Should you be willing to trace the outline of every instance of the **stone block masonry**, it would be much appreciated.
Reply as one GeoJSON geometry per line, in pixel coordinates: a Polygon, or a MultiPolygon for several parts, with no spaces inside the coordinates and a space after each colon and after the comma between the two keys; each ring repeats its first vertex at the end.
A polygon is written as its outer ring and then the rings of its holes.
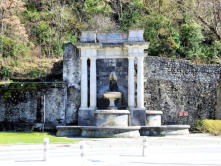
{"type": "Polygon", "coordinates": [[[217,92],[219,88],[220,77],[221,69],[221,65],[196,65],[192,64],[188,61],[179,60],[156,57],[147,57],[145,63],[145,95],[148,96],[147,94],[151,94],[151,98],[146,97],[145,101],[145,105],[147,109],[152,110],[158,110],[163,111],[162,122],[164,124],[193,124],[194,120],[199,119],[213,119],[219,117],[215,117],[215,113],[218,109],[217,105],[220,105],[220,101],[217,98],[217,92]],[[179,112],[183,111],[188,112],[188,116],[179,117],[179,112]]]}
{"type": "MultiPolygon", "coordinates": [[[[162,124],[168,125],[171,124],[193,124],[196,119],[221,119],[221,85],[220,81],[221,65],[195,65],[187,61],[149,56],[144,59],[144,105],[147,110],[155,110],[163,112],[162,119],[162,124]],[[187,117],[179,112],[188,112],[187,117]]],[[[55,129],[55,126],[60,124],[73,125],[79,125],[78,117],[81,100],[80,72],[81,74],[79,51],[71,44],[65,45],[64,55],[63,78],[66,82],[40,83],[13,83],[9,85],[0,85],[0,130],[6,130],[10,129],[17,130],[30,130],[36,127],[40,127],[43,122],[44,96],[45,94],[46,126],[51,129],[55,129]]],[[[93,88],[97,90],[97,109],[105,108],[109,105],[108,101],[101,101],[102,93],[108,90],[109,83],[108,82],[110,73],[115,72],[118,79],[118,87],[124,96],[122,100],[114,104],[124,106],[120,109],[127,109],[128,105],[128,59],[124,57],[120,59],[114,58],[104,59],[100,58],[96,60],[96,75],[97,87],[93,88]]],[[[138,75],[137,71],[138,63],[136,59],[134,62],[134,73],[135,79],[138,75]]],[[[90,71],[88,71],[88,82],[90,79],[90,71]]],[[[90,86],[88,92],[88,101],[90,96],[90,86]]],[[[137,87],[136,80],[133,86],[137,87]]],[[[134,101],[136,105],[137,101],[135,97],[134,101]]],[[[98,54],[104,54],[98,51],[98,54]]],[[[136,87],[134,94],[136,95],[136,87]]]]}
{"type": "Polygon", "coordinates": [[[121,92],[123,96],[122,99],[118,99],[116,102],[116,103],[118,107],[121,106],[122,108],[120,109],[125,109],[127,108],[128,90],[127,92],[128,86],[128,82],[127,78],[128,74],[128,60],[124,58],[125,59],[101,59],[97,60],[97,95],[98,101],[97,99],[98,109],[104,109],[108,107],[109,102],[108,100],[103,98],[103,93],[108,91],[109,89],[109,77],[111,72],[115,72],[117,77],[118,84],[118,88],[120,92],[121,92]]]}
{"type": "Polygon", "coordinates": [[[72,88],[67,89],[67,86],[65,82],[41,83],[13,83],[5,85],[1,85],[0,92],[0,130],[13,130],[28,131],[36,129],[41,130],[44,119],[44,111],[45,113],[45,129],[54,130],[57,125],[62,124],[77,124],[77,120],[76,113],[78,108],[79,108],[76,95],[78,91],[72,87],[72,88]],[[67,95],[75,97],[74,101],[70,99],[67,102],[67,95]],[[72,103],[70,106],[70,102],[72,103]],[[72,110],[69,109],[72,108],[72,110]]]}

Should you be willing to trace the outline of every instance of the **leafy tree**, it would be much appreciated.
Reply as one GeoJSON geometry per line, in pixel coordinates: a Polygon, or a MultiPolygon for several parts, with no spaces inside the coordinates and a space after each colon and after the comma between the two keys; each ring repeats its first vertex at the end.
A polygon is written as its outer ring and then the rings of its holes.
{"type": "Polygon", "coordinates": [[[180,47],[181,53],[183,58],[192,59],[200,58],[201,54],[201,45],[203,41],[204,38],[202,32],[201,26],[193,22],[188,23],[184,24],[181,27],[180,33],[181,39],[181,49],[180,47]]]}
{"type": "Polygon", "coordinates": [[[130,1],[124,4],[122,8],[122,14],[120,18],[121,29],[125,31],[129,29],[130,28],[136,28],[141,26],[142,11],[143,1],[139,0],[132,0],[134,1],[130,1]]]}
{"type": "Polygon", "coordinates": [[[176,56],[176,52],[177,50],[180,46],[180,38],[179,33],[175,31],[176,30],[172,28],[170,20],[169,20],[165,17],[161,15],[152,15],[148,17],[147,17],[145,21],[145,29],[144,36],[146,40],[150,41],[149,54],[149,55],[156,56],[167,56],[172,57],[176,56]]]}

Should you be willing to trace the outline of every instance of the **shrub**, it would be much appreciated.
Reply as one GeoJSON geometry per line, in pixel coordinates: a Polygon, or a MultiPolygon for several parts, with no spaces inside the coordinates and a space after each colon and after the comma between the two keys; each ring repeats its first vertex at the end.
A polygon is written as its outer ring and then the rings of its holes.
{"type": "Polygon", "coordinates": [[[1,77],[5,80],[10,78],[11,74],[11,71],[9,67],[3,67],[0,72],[1,77]]]}
{"type": "Polygon", "coordinates": [[[119,20],[120,21],[121,29],[121,30],[126,31],[130,28],[138,28],[142,25],[140,25],[143,20],[142,19],[142,13],[143,1],[141,0],[132,0],[134,1],[129,1],[129,2],[124,4],[122,7],[123,10],[121,16],[119,20]]]}
{"type": "Polygon", "coordinates": [[[25,55],[30,49],[26,44],[29,44],[27,43],[25,44],[20,42],[16,42],[16,41],[4,35],[3,34],[1,38],[0,39],[1,41],[2,39],[2,43],[3,47],[1,45],[0,49],[4,48],[0,51],[3,52],[3,56],[4,58],[11,57],[16,57],[25,55]]]}
{"type": "Polygon", "coordinates": [[[195,23],[196,22],[188,22],[190,23],[183,24],[181,27],[180,32],[181,42],[180,53],[184,56],[182,57],[191,60],[197,59],[204,58],[202,52],[202,43],[204,39],[202,32],[202,29],[200,25],[195,23]]]}
{"type": "Polygon", "coordinates": [[[12,56],[12,57],[16,55],[16,42],[9,38],[4,35],[2,35],[2,38],[1,38],[3,46],[3,57],[8,57],[12,56]]]}
{"type": "Polygon", "coordinates": [[[34,78],[39,76],[39,71],[35,70],[31,70],[29,74],[31,77],[35,77],[34,78]]]}
{"type": "Polygon", "coordinates": [[[209,133],[215,135],[221,135],[221,120],[197,120],[196,123],[196,128],[200,131],[204,133],[209,133]]]}
{"type": "Polygon", "coordinates": [[[154,14],[147,17],[146,16],[145,23],[145,29],[144,36],[145,40],[150,41],[149,54],[149,55],[154,56],[163,56],[172,57],[177,56],[176,50],[180,47],[180,38],[179,34],[171,25],[171,24],[170,20],[166,18],[167,17],[160,15],[156,15],[154,14]]]}

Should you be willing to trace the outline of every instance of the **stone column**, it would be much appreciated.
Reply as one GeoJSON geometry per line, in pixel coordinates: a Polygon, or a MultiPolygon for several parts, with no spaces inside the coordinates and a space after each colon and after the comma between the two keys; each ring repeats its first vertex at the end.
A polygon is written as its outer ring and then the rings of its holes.
{"type": "Polygon", "coordinates": [[[81,109],[87,109],[88,107],[88,87],[87,76],[88,78],[87,69],[87,59],[89,59],[85,57],[81,57],[81,109]]]}
{"type": "Polygon", "coordinates": [[[138,57],[137,64],[137,108],[141,108],[142,110],[144,107],[144,70],[143,59],[145,58],[141,57],[138,57]]]}
{"type": "Polygon", "coordinates": [[[130,108],[134,108],[135,104],[134,105],[135,101],[135,89],[134,74],[134,57],[128,57],[128,107],[130,108]]]}
{"type": "Polygon", "coordinates": [[[92,109],[96,109],[96,104],[97,102],[96,97],[97,89],[96,84],[97,86],[96,79],[96,58],[92,57],[91,59],[90,57],[90,108],[92,109]]]}

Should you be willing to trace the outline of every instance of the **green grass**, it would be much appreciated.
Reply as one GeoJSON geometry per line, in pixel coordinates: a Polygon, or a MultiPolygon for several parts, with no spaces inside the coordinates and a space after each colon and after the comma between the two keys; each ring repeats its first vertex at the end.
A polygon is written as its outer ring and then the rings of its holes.
{"type": "Polygon", "coordinates": [[[79,141],[70,138],[58,137],[51,135],[47,133],[33,132],[0,132],[0,144],[20,144],[37,143],[43,143],[44,138],[48,138],[50,139],[50,143],[75,143],[79,141]]]}

